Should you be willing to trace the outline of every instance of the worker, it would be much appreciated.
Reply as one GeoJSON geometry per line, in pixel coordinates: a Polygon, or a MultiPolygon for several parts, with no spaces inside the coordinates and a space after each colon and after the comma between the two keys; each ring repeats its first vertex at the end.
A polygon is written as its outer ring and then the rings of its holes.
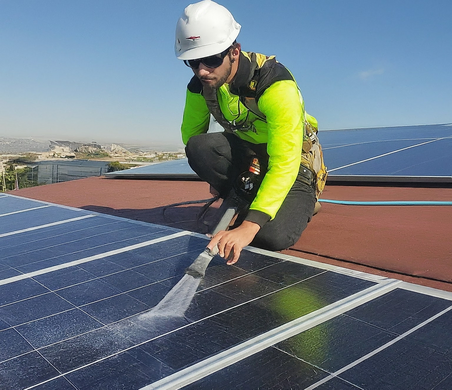
{"type": "Polygon", "coordinates": [[[195,73],[188,84],[181,131],[189,164],[199,177],[210,184],[212,193],[217,193],[223,199],[228,196],[242,172],[247,171],[253,159],[258,158],[261,179],[260,186],[237,227],[216,233],[207,246],[211,250],[216,246],[229,265],[236,263],[243,248],[249,245],[275,251],[283,250],[295,244],[312,218],[317,198],[323,187],[326,177],[326,173],[317,136],[317,120],[305,112],[303,99],[291,72],[272,56],[243,51],[237,40],[241,27],[226,8],[211,0],[203,0],[186,7],[176,25],[175,53],[178,59],[182,60],[195,73]],[[225,130],[208,132],[211,117],[225,130]]]}

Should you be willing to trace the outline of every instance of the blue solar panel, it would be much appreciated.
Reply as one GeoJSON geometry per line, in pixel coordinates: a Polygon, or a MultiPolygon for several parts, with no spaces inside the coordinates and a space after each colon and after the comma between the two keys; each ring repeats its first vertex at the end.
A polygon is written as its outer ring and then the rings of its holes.
{"type": "Polygon", "coordinates": [[[452,176],[452,160],[449,156],[449,151],[452,144],[452,125],[426,125],[389,128],[382,128],[351,130],[327,131],[320,133],[325,160],[331,175],[425,176],[452,176]]]}
{"type": "Polygon", "coordinates": [[[159,177],[163,176],[176,177],[180,176],[185,177],[189,176],[196,177],[197,176],[190,167],[186,158],[182,158],[184,159],[170,161],[131,168],[126,170],[107,173],[105,177],[120,178],[144,178],[156,176],[159,177]]]}
{"type": "Polygon", "coordinates": [[[429,388],[445,383],[452,372],[446,356],[452,345],[452,338],[444,331],[450,322],[452,294],[438,291],[428,294],[422,288],[396,281],[251,248],[245,250],[236,266],[227,266],[221,258],[214,258],[203,280],[195,279],[183,272],[206,246],[207,237],[184,231],[20,198],[3,194],[0,198],[0,365],[0,389],[122,389],[179,388],[186,385],[193,389],[268,388],[373,388],[396,388],[400,389],[429,388]],[[420,366],[404,364],[414,355],[421,362],[431,362],[420,366]],[[165,310],[155,311],[169,296],[174,298],[165,310]],[[25,215],[34,215],[27,228],[25,215]]]}
{"type": "MultiPolygon", "coordinates": [[[[448,177],[452,176],[452,160],[449,155],[452,144],[452,124],[441,124],[439,125],[428,125],[325,131],[320,131],[319,135],[324,153],[324,159],[331,176],[369,176],[448,177]]],[[[107,177],[117,178],[126,177],[130,178],[187,177],[197,177],[188,165],[187,159],[160,163],[107,174],[107,177]]]]}

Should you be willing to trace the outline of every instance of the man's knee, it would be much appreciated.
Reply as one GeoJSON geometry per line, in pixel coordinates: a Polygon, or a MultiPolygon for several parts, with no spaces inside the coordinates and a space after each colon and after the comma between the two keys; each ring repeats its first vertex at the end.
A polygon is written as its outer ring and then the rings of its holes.
{"type": "Polygon", "coordinates": [[[202,138],[198,136],[192,136],[188,141],[186,145],[185,150],[187,158],[191,159],[191,158],[202,155],[204,151],[206,148],[206,144],[202,142],[202,138]]]}
{"type": "Polygon", "coordinates": [[[212,155],[212,150],[214,147],[210,141],[210,138],[205,136],[204,134],[194,136],[189,139],[185,148],[186,155],[190,166],[198,174],[206,169],[206,166],[208,166],[213,162],[214,158],[212,155]]]}
{"type": "Polygon", "coordinates": [[[190,151],[199,151],[203,150],[206,151],[210,150],[214,150],[218,148],[223,149],[224,147],[229,145],[226,139],[222,133],[203,133],[191,137],[187,142],[186,149],[190,151]]]}
{"type": "Polygon", "coordinates": [[[256,237],[251,244],[252,245],[264,249],[272,251],[280,251],[288,248],[292,246],[297,242],[301,235],[302,234],[280,234],[273,232],[269,232],[261,231],[256,237]]]}

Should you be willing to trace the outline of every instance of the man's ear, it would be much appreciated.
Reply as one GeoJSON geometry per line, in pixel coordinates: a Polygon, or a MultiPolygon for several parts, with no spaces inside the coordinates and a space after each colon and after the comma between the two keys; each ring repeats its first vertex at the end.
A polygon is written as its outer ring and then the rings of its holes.
{"type": "Polygon", "coordinates": [[[232,56],[235,58],[239,56],[241,51],[241,44],[237,42],[233,45],[233,47],[231,51],[232,56]]]}
{"type": "Polygon", "coordinates": [[[241,50],[241,46],[240,43],[235,42],[232,46],[232,47],[228,55],[232,64],[239,60],[241,50]]]}

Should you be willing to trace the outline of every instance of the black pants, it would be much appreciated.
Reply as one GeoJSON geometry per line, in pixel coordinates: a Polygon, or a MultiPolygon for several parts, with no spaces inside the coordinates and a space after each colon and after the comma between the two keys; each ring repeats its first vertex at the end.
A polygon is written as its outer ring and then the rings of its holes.
{"type": "MultiPolygon", "coordinates": [[[[220,193],[222,198],[228,195],[239,175],[247,170],[253,157],[258,157],[261,167],[261,173],[265,174],[268,163],[268,156],[265,143],[257,145],[242,140],[233,134],[225,132],[221,133],[208,133],[191,137],[186,147],[186,153],[189,164],[202,180],[207,182],[220,193]]],[[[312,217],[316,201],[315,186],[311,172],[301,166],[298,177],[285,199],[274,219],[266,223],[257,234],[251,245],[262,248],[275,251],[285,249],[296,243],[312,217]]]]}

